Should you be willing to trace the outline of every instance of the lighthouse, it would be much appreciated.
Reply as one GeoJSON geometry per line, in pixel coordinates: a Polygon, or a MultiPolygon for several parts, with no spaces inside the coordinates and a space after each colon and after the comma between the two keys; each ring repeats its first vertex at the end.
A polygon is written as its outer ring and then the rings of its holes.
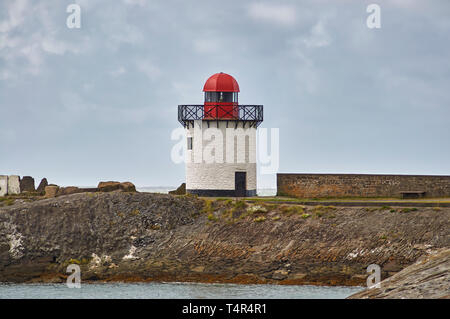
{"type": "Polygon", "coordinates": [[[204,103],[193,105],[178,105],[178,120],[184,127],[186,131],[186,192],[202,196],[220,196],[245,197],[256,196],[257,180],[256,153],[256,130],[263,120],[263,105],[240,105],[237,100],[240,89],[238,83],[234,77],[228,74],[220,72],[209,77],[203,86],[204,98],[204,103]]]}

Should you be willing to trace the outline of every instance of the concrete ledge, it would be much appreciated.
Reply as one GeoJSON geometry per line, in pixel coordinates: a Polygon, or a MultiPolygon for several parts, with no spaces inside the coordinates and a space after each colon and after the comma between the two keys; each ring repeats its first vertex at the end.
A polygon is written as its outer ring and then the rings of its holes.
{"type": "Polygon", "coordinates": [[[339,201],[275,201],[245,200],[251,203],[256,203],[283,204],[300,205],[315,206],[319,205],[328,206],[359,207],[374,206],[381,206],[414,207],[450,207],[450,202],[422,202],[388,201],[351,201],[347,202],[339,201]]]}
{"type": "MultiPolygon", "coordinates": [[[[192,194],[204,197],[236,197],[235,194],[235,190],[220,190],[200,189],[187,189],[185,193],[192,194]]],[[[256,196],[256,190],[247,190],[246,192],[246,196],[244,197],[251,197],[256,196]]]]}

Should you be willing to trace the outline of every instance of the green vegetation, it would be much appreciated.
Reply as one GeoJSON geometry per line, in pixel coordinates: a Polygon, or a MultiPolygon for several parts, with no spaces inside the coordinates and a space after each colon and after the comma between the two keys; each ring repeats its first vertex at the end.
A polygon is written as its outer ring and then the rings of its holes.
{"type": "Polygon", "coordinates": [[[9,206],[13,205],[15,201],[15,199],[14,198],[3,196],[5,197],[0,197],[0,203],[4,203],[4,205],[9,206]]]}
{"type": "Polygon", "coordinates": [[[204,200],[204,205],[202,211],[202,213],[212,213],[213,209],[212,201],[210,200],[204,200]]]}
{"type": "Polygon", "coordinates": [[[77,259],[72,259],[72,258],[67,262],[70,264],[76,264],[80,265],[82,263],[77,259]]]}
{"type": "Polygon", "coordinates": [[[263,222],[267,219],[265,218],[267,217],[261,216],[257,217],[253,220],[256,222],[263,222]]]}
{"type": "MultiPolygon", "coordinates": [[[[313,213],[316,218],[320,218],[332,211],[336,210],[336,207],[332,206],[328,206],[316,205],[318,206],[314,206],[314,207],[312,210],[313,213]]],[[[334,217],[331,218],[335,218],[334,213],[333,215],[334,217]]]]}
{"type": "Polygon", "coordinates": [[[307,213],[305,213],[300,216],[304,219],[305,219],[309,218],[311,215],[307,213]]]}
{"type": "Polygon", "coordinates": [[[415,208],[404,208],[400,210],[400,213],[409,213],[407,212],[417,211],[418,209],[414,207],[415,208]]]}
{"type": "Polygon", "coordinates": [[[140,213],[139,209],[136,209],[129,213],[130,215],[135,216],[139,215],[140,213]]]}
{"type": "Polygon", "coordinates": [[[267,213],[268,211],[266,207],[259,205],[254,205],[256,206],[252,206],[246,209],[247,213],[251,214],[258,213],[267,213]]]}
{"type": "Polygon", "coordinates": [[[217,221],[218,219],[213,213],[209,213],[208,216],[208,220],[213,221],[217,221]]]}
{"type": "Polygon", "coordinates": [[[282,213],[288,216],[294,215],[298,214],[297,215],[303,214],[305,210],[305,208],[304,206],[296,205],[283,205],[279,207],[279,208],[282,213]]]}
{"type": "Polygon", "coordinates": [[[249,205],[243,200],[239,200],[235,202],[234,207],[234,208],[239,209],[244,209],[249,205]]]}
{"type": "Polygon", "coordinates": [[[125,216],[125,214],[123,212],[119,211],[118,210],[117,214],[119,217],[124,218],[125,216]]]}

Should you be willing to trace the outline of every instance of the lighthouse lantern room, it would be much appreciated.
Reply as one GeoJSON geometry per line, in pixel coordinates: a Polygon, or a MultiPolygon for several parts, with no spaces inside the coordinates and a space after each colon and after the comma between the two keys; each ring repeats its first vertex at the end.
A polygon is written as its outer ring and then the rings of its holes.
{"type": "Polygon", "coordinates": [[[208,78],[204,86],[204,104],[198,105],[178,105],[178,120],[185,127],[187,140],[186,163],[186,193],[196,194],[200,196],[224,196],[243,197],[256,196],[256,129],[263,120],[263,105],[238,105],[239,86],[236,80],[230,75],[221,72],[215,74],[208,78]]]}

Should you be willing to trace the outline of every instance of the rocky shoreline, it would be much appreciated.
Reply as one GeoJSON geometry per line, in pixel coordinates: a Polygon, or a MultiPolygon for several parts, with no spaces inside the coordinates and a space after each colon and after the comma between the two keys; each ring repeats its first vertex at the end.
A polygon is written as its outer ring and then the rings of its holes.
{"type": "Polygon", "coordinates": [[[347,298],[356,299],[380,298],[385,299],[389,298],[402,299],[406,298],[411,299],[425,298],[426,299],[450,299],[450,249],[442,249],[434,251],[419,258],[417,262],[394,275],[386,279],[380,283],[380,287],[374,287],[357,293],[347,298]]]}
{"type": "Polygon", "coordinates": [[[365,285],[367,276],[366,267],[374,263],[382,267],[382,280],[391,276],[437,249],[449,247],[450,208],[357,207],[309,206],[280,204],[249,203],[227,199],[205,201],[196,197],[143,193],[112,192],[108,193],[81,193],[30,202],[21,202],[0,208],[0,282],[64,282],[67,276],[65,267],[72,263],[79,263],[84,281],[176,281],[334,285],[365,285]]]}

